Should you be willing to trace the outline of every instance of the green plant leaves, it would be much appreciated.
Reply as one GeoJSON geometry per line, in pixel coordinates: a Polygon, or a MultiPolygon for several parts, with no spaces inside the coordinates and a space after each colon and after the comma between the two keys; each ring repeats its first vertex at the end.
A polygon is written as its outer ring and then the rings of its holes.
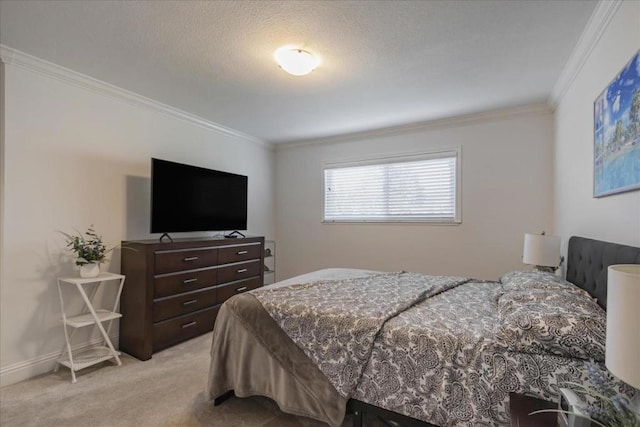
{"type": "Polygon", "coordinates": [[[108,250],[104,244],[101,236],[97,234],[92,224],[85,233],[86,237],[79,233],[76,235],[72,235],[64,232],[60,232],[66,237],[67,243],[67,247],[73,252],[77,253],[76,265],[82,265],[92,263],[100,263],[105,262],[106,254],[114,248],[108,250]]]}

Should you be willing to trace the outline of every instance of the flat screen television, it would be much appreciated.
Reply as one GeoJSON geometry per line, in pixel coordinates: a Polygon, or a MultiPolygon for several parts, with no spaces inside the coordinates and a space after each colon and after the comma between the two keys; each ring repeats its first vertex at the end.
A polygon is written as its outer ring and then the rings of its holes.
{"type": "Polygon", "coordinates": [[[152,158],[151,187],[151,233],[205,231],[247,230],[247,176],[240,175],[152,158]]]}

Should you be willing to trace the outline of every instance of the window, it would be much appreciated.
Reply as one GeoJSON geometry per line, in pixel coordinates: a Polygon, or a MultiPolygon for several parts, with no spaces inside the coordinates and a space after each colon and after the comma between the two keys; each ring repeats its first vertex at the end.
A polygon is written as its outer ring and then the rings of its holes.
{"type": "Polygon", "coordinates": [[[424,222],[455,223],[460,222],[459,158],[460,149],[450,151],[352,162],[326,164],[324,168],[324,222],[424,222]]]}

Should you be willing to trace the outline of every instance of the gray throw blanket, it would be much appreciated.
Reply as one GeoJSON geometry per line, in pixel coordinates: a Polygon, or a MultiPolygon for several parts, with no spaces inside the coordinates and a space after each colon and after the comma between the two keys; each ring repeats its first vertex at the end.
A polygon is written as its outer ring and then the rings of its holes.
{"type": "Polygon", "coordinates": [[[250,292],[257,298],[268,313],[289,337],[324,374],[342,397],[349,398],[358,384],[370,355],[375,337],[386,321],[412,306],[432,296],[467,282],[468,278],[441,276],[431,276],[414,273],[399,272],[383,274],[360,278],[309,283],[277,288],[263,288],[250,292]]]}

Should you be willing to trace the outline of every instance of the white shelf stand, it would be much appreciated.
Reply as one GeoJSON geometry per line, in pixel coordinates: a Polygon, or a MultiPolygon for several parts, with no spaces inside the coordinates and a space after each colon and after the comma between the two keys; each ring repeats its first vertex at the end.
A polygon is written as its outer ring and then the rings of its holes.
{"type": "Polygon", "coordinates": [[[264,255],[264,285],[273,284],[276,280],[276,267],[275,263],[276,251],[276,245],[275,241],[271,240],[265,240],[264,255]]]}
{"type": "Polygon", "coordinates": [[[56,365],[56,372],[61,364],[71,369],[72,383],[77,381],[75,372],[85,368],[110,359],[114,359],[117,365],[121,366],[120,352],[116,351],[109,337],[112,321],[123,316],[118,311],[119,302],[125,279],[124,275],[109,273],[102,273],[94,278],[62,277],[58,279],[58,290],[60,299],[66,344],[65,348],[56,365]],[[92,325],[97,326],[103,338],[103,345],[76,352],[72,352],[71,341],[76,329],[92,325]],[[66,313],[62,289],[64,285],[74,285],[85,303],[85,310],[80,314],[68,317],[66,313]],[[118,288],[112,310],[94,308],[93,301],[99,289],[104,283],[117,283],[118,288]],[[95,284],[89,297],[86,292],[85,286],[95,284]],[[103,322],[108,322],[107,329],[103,327],[103,322]],[[74,328],[69,334],[68,327],[74,328]]]}

